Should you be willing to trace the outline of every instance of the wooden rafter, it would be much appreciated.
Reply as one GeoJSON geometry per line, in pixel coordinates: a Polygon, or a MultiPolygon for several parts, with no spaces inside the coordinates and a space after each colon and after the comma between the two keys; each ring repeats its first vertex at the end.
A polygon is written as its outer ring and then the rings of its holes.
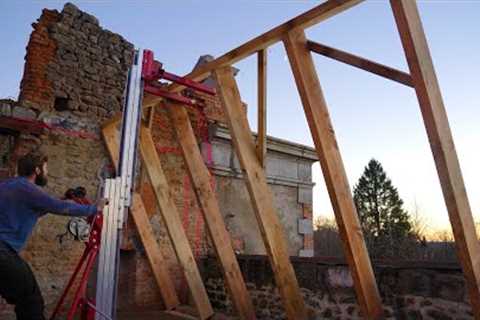
{"type": "Polygon", "coordinates": [[[230,66],[213,71],[218,85],[218,92],[226,112],[226,116],[235,149],[244,173],[246,183],[253,205],[254,210],[274,274],[277,286],[288,318],[292,320],[307,320],[307,312],[293,268],[289,259],[287,243],[284,234],[283,228],[274,205],[273,196],[268,186],[264,170],[256,154],[255,144],[242,104],[237,85],[230,66]]]}
{"type": "Polygon", "coordinates": [[[257,155],[262,166],[265,168],[266,163],[267,144],[266,121],[266,117],[267,87],[267,49],[263,49],[258,52],[258,62],[257,60],[258,68],[258,117],[257,128],[258,126],[257,135],[257,146],[256,144],[257,155]]]}
{"type": "Polygon", "coordinates": [[[407,73],[369,60],[346,52],[341,50],[337,49],[312,41],[307,41],[307,45],[310,50],[316,53],[324,56],[347,64],[369,72],[400,83],[408,86],[413,87],[411,76],[407,73]]]}
{"type": "MultiPolygon", "coordinates": [[[[278,42],[281,41],[285,34],[294,29],[304,29],[312,26],[346,10],[364,1],[365,0],[329,0],[286,22],[251,40],[228,52],[216,59],[197,68],[185,77],[195,81],[201,81],[208,77],[213,70],[226,66],[229,66],[249,56],[278,42]]],[[[172,84],[167,88],[171,92],[179,92],[185,88],[183,85],[172,84]]],[[[147,101],[144,101],[144,106],[148,106],[159,102],[162,98],[149,97],[147,101]]]]}
{"type": "Polygon", "coordinates": [[[305,34],[303,30],[296,30],[290,32],[285,38],[284,43],[307,119],[320,162],[334,211],[337,223],[344,247],[345,254],[351,270],[360,307],[368,319],[383,319],[383,309],[380,296],[367,250],[357,212],[353,200],[347,177],[330,118],[328,110],[314,65],[311,53],[307,47],[305,34]]]}
{"type": "Polygon", "coordinates": [[[432,60],[415,0],[391,0],[391,4],[412,77],[435,162],[454,235],[458,256],[463,269],[475,319],[480,319],[480,244],[476,235],[475,226],[462,175],[438,81],[434,69],[432,60]]]}
{"type": "Polygon", "coordinates": [[[235,255],[231,240],[224,222],[215,193],[211,181],[211,176],[201,154],[187,111],[184,106],[172,103],[164,103],[163,105],[168,109],[176,134],[178,140],[182,150],[184,160],[202,213],[204,218],[215,250],[221,266],[227,287],[234,305],[240,318],[246,320],[252,320],[256,318],[254,308],[246,287],[240,268],[235,255]]]}

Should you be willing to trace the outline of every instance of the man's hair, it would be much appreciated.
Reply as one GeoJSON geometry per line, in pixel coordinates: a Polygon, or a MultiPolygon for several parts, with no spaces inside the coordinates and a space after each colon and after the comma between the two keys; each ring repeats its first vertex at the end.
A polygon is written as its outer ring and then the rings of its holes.
{"type": "Polygon", "coordinates": [[[39,151],[33,151],[23,156],[18,160],[17,167],[17,172],[19,176],[28,177],[34,174],[37,167],[42,169],[44,163],[48,162],[48,157],[43,153],[39,151]]]}

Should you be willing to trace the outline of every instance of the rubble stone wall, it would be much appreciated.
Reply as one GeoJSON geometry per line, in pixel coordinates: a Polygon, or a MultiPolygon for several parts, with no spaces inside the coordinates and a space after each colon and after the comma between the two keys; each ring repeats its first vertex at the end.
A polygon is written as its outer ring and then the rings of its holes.
{"type": "MultiPolygon", "coordinates": [[[[459,265],[442,265],[427,263],[406,262],[391,264],[374,263],[375,274],[384,305],[386,319],[399,320],[461,320],[474,319],[469,302],[464,278],[459,265]]],[[[348,267],[343,261],[318,258],[291,258],[307,306],[311,311],[312,319],[338,319],[345,320],[362,319],[353,286],[353,281],[348,267]]],[[[240,265],[256,310],[258,319],[272,320],[286,319],[282,304],[268,260],[265,256],[238,256],[240,265]]],[[[216,262],[214,258],[203,259],[202,270],[208,293],[214,307],[229,314],[234,314],[233,307],[216,262]]]]}

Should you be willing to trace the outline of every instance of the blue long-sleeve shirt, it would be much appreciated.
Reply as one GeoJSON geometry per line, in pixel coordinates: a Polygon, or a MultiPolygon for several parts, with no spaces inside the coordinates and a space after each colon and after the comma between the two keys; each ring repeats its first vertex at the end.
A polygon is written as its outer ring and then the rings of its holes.
{"type": "Polygon", "coordinates": [[[23,248],[35,225],[38,219],[47,213],[69,216],[88,216],[97,212],[96,205],[82,205],[67,201],[60,200],[51,196],[24,177],[16,177],[0,183],[0,240],[6,243],[18,252],[23,248]]]}

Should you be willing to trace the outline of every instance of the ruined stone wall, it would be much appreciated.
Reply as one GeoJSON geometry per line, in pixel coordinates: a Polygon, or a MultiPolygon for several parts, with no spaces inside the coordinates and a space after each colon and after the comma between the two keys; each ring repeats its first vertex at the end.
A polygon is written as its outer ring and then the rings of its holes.
{"type": "MultiPolygon", "coordinates": [[[[5,102],[0,105],[2,116],[24,121],[25,125],[17,131],[2,132],[2,137],[15,140],[15,145],[8,158],[9,163],[7,167],[10,175],[14,174],[15,162],[18,157],[39,146],[49,155],[49,178],[48,191],[60,198],[69,187],[85,186],[90,197],[95,197],[98,184],[97,171],[110,163],[100,133],[100,125],[114,113],[120,111],[127,69],[132,57],[133,46],[121,37],[101,28],[96,18],[81,11],[68,3],[61,12],[45,9],[33,28],[27,48],[24,72],[20,90],[19,102],[5,102]]],[[[49,313],[58,298],[84,248],[82,243],[66,240],[61,244],[56,236],[64,232],[68,218],[48,215],[41,219],[22,254],[32,267],[44,295],[49,313]]],[[[0,302],[0,319],[13,319],[11,307],[0,302]]]]}
{"type": "MultiPolygon", "coordinates": [[[[469,303],[463,275],[458,265],[444,265],[409,262],[389,265],[381,264],[374,264],[375,274],[384,305],[386,319],[399,320],[413,320],[417,319],[434,320],[474,319],[469,303]]],[[[362,319],[356,298],[350,271],[343,261],[338,260],[315,258],[291,258],[307,306],[315,314],[314,319],[362,319]]],[[[258,319],[272,320],[286,319],[281,300],[275,285],[272,271],[265,256],[238,256],[240,265],[256,310],[258,319]]],[[[234,306],[229,298],[217,264],[213,258],[202,260],[202,274],[206,283],[208,293],[214,307],[232,315],[234,306]]]]}
{"type": "MultiPolygon", "coordinates": [[[[0,116],[24,121],[22,127],[6,132],[0,131],[0,141],[13,141],[12,147],[2,144],[1,153],[7,155],[5,168],[0,173],[14,175],[16,159],[40,145],[49,157],[49,178],[48,191],[60,198],[69,187],[84,186],[91,198],[95,198],[98,184],[97,171],[111,166],[100,132],[101,124],[121,109],[127,70],[133,55],[133,45],[120,36],[102,28],[96,18],[80,10],[72,4],[66,4],[61,12],[45,9],[38,21],[32,24],[33,30],[27,47],[24,72],[18,101],[0,102],[0,116]]],[[[168,113],[163,108],[157,108],[153,122],[152,132],[159,156],[192,248],[196,257],[208,256],[212,251],[204,221],[188,176],[168,113]]],[[[23,253],[37,277],[46,301],[49,315],[83,250],[83,244],[66,239],[61,244],[56,236],[64,232],[68,218],[50,215],[41,219],[23,253]]],[[[142,245],[132,225],[130,225],[129,250],[121,252],[119,307],[124,310],[138,308],[151,309],[162,308],[162,302],[142,245]]],[[[223,108],[217,98],[202,94],[194,94],[200,107],[188,108],[193,127],[206,162],[212,172],[212,184],[220,195],[225,191],[237,193],[238,189],[227,190],[221,187],[233,178],[215,173],[214,147],[212,132],[215,123],[224,123],[223,108]]],[[[179,295],[183,302],[188,302],[188,289],[177,262],[152,192],[144,175],[139,186],[156,235],[175,281],[179,295]]],[[[294,212],[282,210],[287,230],[291,229],[294,235],[292,255],[298,254],[298,249],[307,242],[297,232],[297,220],[302,214],[303,207],[311,209],[311,203],[299,204],[297,188],[291,186],[274,192],[283,196],[278,197],[280,208],[294,208],[294,212]]],[[[235,249],[241,252],[245,251],[244,238],[249,237],[251,230],[246,229],[231,235],[235,249]]],[[[0,300],[0,319],[13,319],[12,309],[0,300]]],[[[245,184],[237,176],[234,183],[245,184]]],[[[246,190],[242,189],[244,199],[248,197],[246,190]]],[[[237,206],[238,202],[223,205],[237,206]]]]}
{"type": "Polygon", "coordinates": [[[67,4],[61,12],[45,9],[37,23],[33,24],[33,29],[27,49],[25,66],[19,98],[19,102],[25,106],[30,106],[41,111],[70,111],[75,114],[86,117],[90,117],[93,122],[99,123],[121,109],[127,71],[133,56],[133,45],[120,36],[102,28],[96,18],[79,10],[73,5],[67,4]]]}

